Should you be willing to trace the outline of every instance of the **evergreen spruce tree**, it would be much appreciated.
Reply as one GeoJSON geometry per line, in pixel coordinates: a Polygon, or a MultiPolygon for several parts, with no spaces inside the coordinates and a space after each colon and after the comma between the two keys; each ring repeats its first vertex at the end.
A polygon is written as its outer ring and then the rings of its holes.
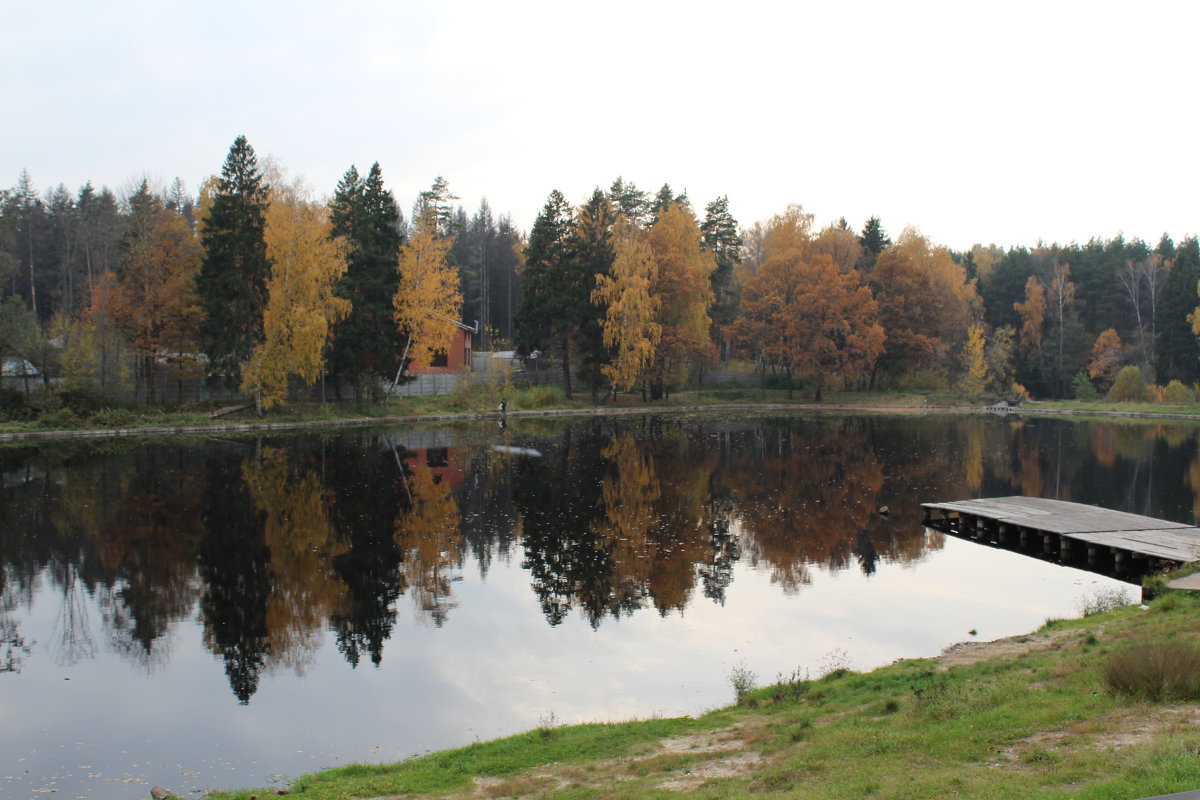
{"type": "Polygon", "coordinates": [[[609,196],[616,207],[630,222],[640,227],[646,227],[647,220],[650,212],[650,204],[645,192],[638,189],[634,183],[626,182],[619,176],[612,184],[609,191],[609,196]]]}
{"type": "Polygon", "coordinates": [[[1187,318],[1196,308],[1198,300],[1197,287],[1200,282],[1200,244],[1195,237],[1183,240],[1179,245],[1165,283],[1157,312],[1156,327],[1156,382],[1162,384],[1174,379],[1190,384],[1200,379],[1200,346],[1187,318]]]}
{"type": "Polygon", "coordinates": [[[350,381],[360,402],[365,396],[378,398],[382,380],[393,377],[405,339],[394,323],[392,299],[399,284],[398,259],[400,247],[404,243],[403,220],[392,193],[384,188],[381,170],[376,161],[364,180],[352,165],[335,189],[331,206],[332,236],[343,239],[347,248],[347,270],[337,286],[337,295],[351,301],[351,312],[333,329],[330,363],[338,391],[340,379],[350,381]]]}
{"type": "Polygon", "coordinates": [[[270,273],[264,236],[266,210],[268,205],[267,187],[259,170],[254,151],[244,136],[238,136],[225,161],[214,198],[201,230],[203,256],[197,286],[206,315],[200,331],[200,341],[214,372],[235,381],[240,377],[240,365],[250,357],[252,348],[263,339],[263,314],[267,301],[267,283],[270,273]]]}
{"type": "Polygon", "coordinates": [[[523,296],[516,312],[515,326],[517,346],[525,353],[557,347],[561,349],[567,398],[571,397],[569,362],[570,330],[564,312],[571,297],[565,275],[568,265],[568,238],[571,228],[572,209],[560,192],[555,190],[549,196],[545,205],[533,224],[525,251],[525,265],[523,275],[523,296]]]}
{"type": "Polygon", "coordinates": [[[604,192],[597,187],[590,199],[578,209],[568,241],[568,268],[565,275],[567,302],[563,310],[581,357],[580,374],[589,383],[594,401],[598,399],[598,391],[602,381],[601,366],[609,361],[609,352],[603,341],[602,321],[606,309],[596,307],[591,300],[598,276],[610,274],[615,257],[613,230],[616,220],[616,211],[604,192]]]}
{"type": "Polygon", "coordinates": [[[737,222],[729,212],[727,196],[721,196],[707,205],[705,218],[700,227],[704,250],[715,254],[716,268],[711,275],[714,303],[710,313],[712,318],[712,338],[722,349],[723,358],[725,339],[723,333],[732,323],[738,309],[738,294],[734,279],[734,271],[741,262],[742,239],[737,222]]]}
{"type": "Polygon", "coordinates": [[[859,241],[863,251],[858,265],[859,271],[869,271],[874,265],[875,261],[879,255],[892,242],[883,229],[881,221],[878,216],[873,216],[868,219],[860,236],[859,241]]]}

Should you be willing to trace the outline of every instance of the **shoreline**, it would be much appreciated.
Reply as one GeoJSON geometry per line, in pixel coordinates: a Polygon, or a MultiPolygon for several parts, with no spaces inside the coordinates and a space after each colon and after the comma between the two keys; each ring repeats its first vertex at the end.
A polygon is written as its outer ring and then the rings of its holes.
{"type": "Polygon", "coordinates": [[[361,417],[339,419],[297,420],[104,428],[56,429],[32,431],[0,432],[0,443],[16,443],[229,433],[267,433],[279,431],[344,428],[508,419],[734,411],[812,412],[816,411],[885,414],[983,414],[1019,417],[1023,415],[1144,419],[1157,419],[1167,421],[1200,421],[1200,414],[1139,411],[1063,409],[1023,406],[1018,410],[1000,412],[984,406],[895,405],[840,403],[713,403],[700,405],[658,406],[599,406],[588,408],[558,408],[508,411],[503,415],[496,411],[361,417]]]}

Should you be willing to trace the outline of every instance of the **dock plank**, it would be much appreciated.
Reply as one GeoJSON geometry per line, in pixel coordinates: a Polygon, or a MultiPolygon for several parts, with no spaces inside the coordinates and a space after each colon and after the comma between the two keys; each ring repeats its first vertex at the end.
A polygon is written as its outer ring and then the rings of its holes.
{"type": "Polygon", "coordinates": [[[995,498],[981,498],[922,504],[927,511],[939,510],[943,512],[966,515],[1024,528],[1135,555],[1185,563],[1200,560],[1200,527],[1077,503],[1041,498],[1014,496],[995,498]]]}

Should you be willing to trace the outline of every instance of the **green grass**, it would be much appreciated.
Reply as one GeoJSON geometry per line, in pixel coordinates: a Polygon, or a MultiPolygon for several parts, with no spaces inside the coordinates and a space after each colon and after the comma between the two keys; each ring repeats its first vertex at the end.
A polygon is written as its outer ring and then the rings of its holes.
{"type": "MultiPolygon", "coordinates": [[[[354,764],[309,775],[299,779],[288,788],[291,793],[318,800],[325,798],[370,797],[398,794],[433,794],[470,788],[474,776],[501,778],[550,763],[569,764],[613,758],[624,754],[637,745],[684,733],[697,727],[701,723],[689,717],[610,724],[588,724],[559,727],[542,727],[510,737],[437,753],[389,765],[354,764]]],[[[213,797],[240,799],[269,794],[272,790],[263,789],[217,794],[213,797]]]]}
{"type": "MultiPolygon", "coordinates": [[[[520,389],[484,377],[471,382],[461,391],[441,397],[403,397],[379,404],[296,402],[258,416],[252,409],[212,419],[207,414],[222,404],[173,408],[158,406],[132,405],[83,411],[61,407],[45,410],[33,419],[0,420],[0,433],[118,428],[135,430],[156,427],[193,427],[248,423],[328,422],[333,425],[352,420],[375,419],[382,421],[427,415],[495,413],[501,398],[506,399],[509,411],[650,408],[666,410],[694,406],[731,407],[747,404],[770,404],[826,408],[920,410],[980,408],[987,400],[952,393],[878,392],[826,392],[821,403],[814,403],[810,389],[797,389],[789,399],[787,390],[728,384],[685,390],[658,401],[645,401],[639,392],[623,393],[594,403],[586,387],[578,387],[572,400],[567,400],[558,387],[532,387],[520,389]]],[[[1174,406],[1147,403],[1044,401],[1026,405],[1023,411],[1037,414],[1133,412],[1159,418],[1169,418],[1183,414],[1200,414],[1200,405],[1174,406]]]]}
{"type": "MultiPolygon", "coordinates": [[[[404,797],[655,798],[885,798],[905,800],[952,796],[1006,800],[1117,800],[1182,791],[1200,786],[1200,735],[1193,721],[1200,707],[1176,702],[1169,708],[1106,687],[1104,672],[1113,657],[1152,642],[1200,639],[1200,598],[1170,591],[1142,610],[1134,606],[1077,619],[1055,621],[1027,652],[944,669],[934,659],[908,660],[862,674],[842,669],[818,679],[781,675],[781,684],[746,690],[741,704],[713,711],[700,718],[535,729],[519,735],[388,765],[354,765],[299,778],[288,790],[305,798],[404,797]],[[699,780],[685,792],[660,789],[661,782],[691,775],[729,753],[664,752],[657,743],[663,737],[706,733],[736,738],[739,752],[754,754],[759,760],[749,771],[699,780]],[[497,781],[476,786],[475,777],[497,781]]],[[[269,794],[263,790],[216,795],[236,799],[269,794]]]]}

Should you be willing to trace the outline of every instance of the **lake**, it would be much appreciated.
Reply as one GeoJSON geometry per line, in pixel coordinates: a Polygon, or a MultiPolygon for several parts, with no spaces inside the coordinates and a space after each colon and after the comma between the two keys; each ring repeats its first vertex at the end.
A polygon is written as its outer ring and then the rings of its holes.
{"type": "Polygon", "coordinates": [[[920,502],[1018,494],[1078,501],[1193,524],[1200,504],[1200,428],[1186,423],[1057,420],[944,415],[723,414],[633,415],[331,431],[318,434],[48,444],[0,449],[0,798],[53,791],[60,796],[133,799],[158,784],[184,796],[209,789],[284,784],[304,772],[359,761],[388,761],[550,724],[692,714],[732,702],[729,671],[749,668],[762,684],[796,671],[815,677],[835,667],[869,669],[902,658],[934,656],[949,643],[1027,633],[1051,617],[1078,616],[1081,601],[1115,589],[1139,597],[1132,583],[942,535],[923,526],[920,502]]]}

